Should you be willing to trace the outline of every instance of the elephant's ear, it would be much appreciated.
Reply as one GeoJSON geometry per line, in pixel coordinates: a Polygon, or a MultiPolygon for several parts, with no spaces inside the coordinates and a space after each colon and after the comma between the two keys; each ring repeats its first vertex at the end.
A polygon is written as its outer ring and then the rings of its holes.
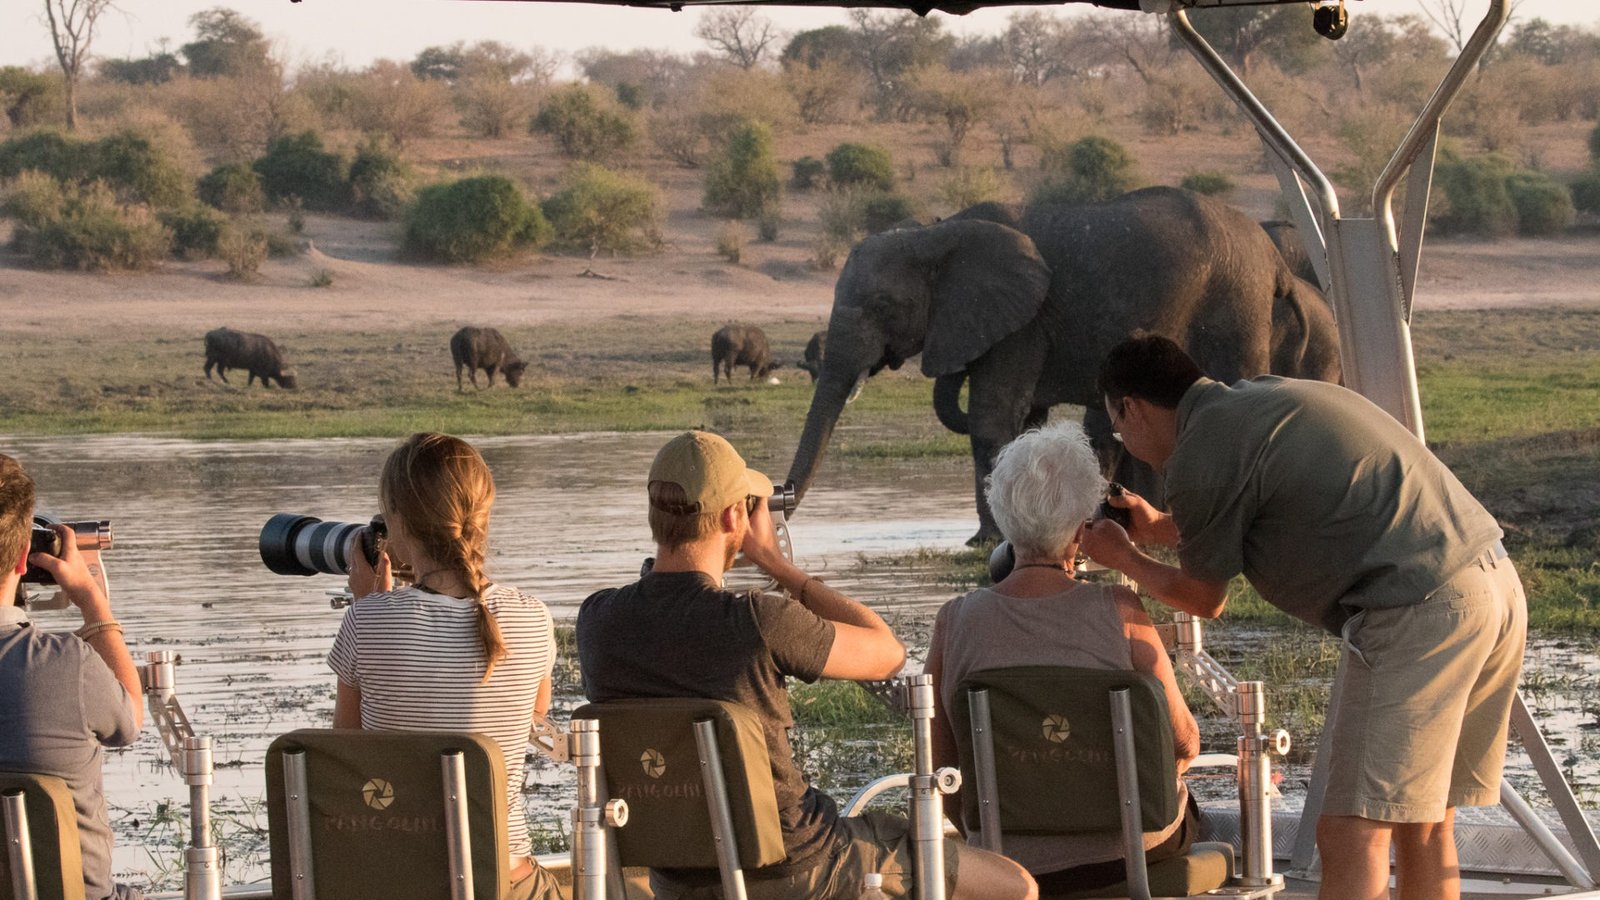
{"type": "Polygon", "coordinates": [[[1004,225],[980,221],[950,221],[927,227],[921,248],[930,255],[926,261],[932,273],[928,329],[920,365],[925,376],[934,377],[958,373],[1002,339],[1015,332],[1037,317],[1047,296],[1051,273],[1029,236],[1004,225]]]}

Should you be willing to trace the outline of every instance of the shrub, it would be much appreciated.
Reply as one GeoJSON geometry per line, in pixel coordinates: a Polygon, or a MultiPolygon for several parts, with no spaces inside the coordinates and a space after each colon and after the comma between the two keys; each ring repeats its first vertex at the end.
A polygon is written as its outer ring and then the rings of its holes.
{"type": "Polygon", "coordinates": [[[455,91],[455,103],[460,112],[461,126],[475,136],[494,139],[504,138],[525,123],[533,110],[533,95],[528,85],[515,83],[506,78],[491,74],[481,74],[464,79],[457,84],[455,91]]]}
{"type": "Polygon", "coordinates": [[[1184,189],[1208,196],[1217,196],[1229,194],[1234,190],[1236,186],[1232,179],[1220,172],[1196,172],[1185,176],[1179,185],[1184,189]]]}
{"type": "Polygon", "coordinates": [[[915,218],[916,210],[915,205],[911,199],[903,194],[887,192],[873,192],[865,196],[862,206],[862,225],[865,231],[870,234],[887,230],[907,220],[915,218]]]}
{"type": "Polygon", "coordinates": [[[360,146],[350,166],[349,180],[352,208],[356,214],[378,219],[390,220],[399,218],[413,198],[412,173],[396,152],[377,138],[370,138],[360,146]]]}
{"type": "Polygon", "coordinates": [[[660,152],[684,168],[698,168],[704,163],[708,142],[705,128],[698,115],[679,111],[667,111],[656,114],[651,120],[650,134],[652,141],[660,152]]]}
{"type": "Polygon", "coordinates": [[[1556,234],[1569,227],[1575,222],[1576,214],[1571,196],[1566,187],[1554,181],[1544,174],[1536,172],[1516,172],[1506,178],[1506,188],[1517,214],[1518,233],[1528,236],[1547,236],[1556,234]]]}
{"type": "Polygon", "coordinates": [[[704,193],[704,207],[715,214],[744,218],[753,217],[779,202],[781,192],[776,160],[773,155],[773,139],[770,129],[762,123],[747,123],[731,132],[721,152],[707,168],[704,193]]]}
{"type": "Polygon", "coordinates": [[[781,223],[781,210],[777,205],[763,210],[758,217],[758,238],[764,242],[772,242],[778,239],[781,223]]]}
{"type": "Polygon", "coordinates": [[[596,164],[580,163],[567,173],[561,189],[543,204],[543,211],[560,243],[586,250],[593,256],[601,251],[628,252],[658,245],[662,203],[659,189],[642,177],[612,171],[596,164]]]}
{"type": "Polygon", "coordinates": [[[547,134],[554,138],[564,155],[576,159],[605,159],[632,147],[637,138],[637,131],[631,115],[623,111],[620,105],[599,94],[602,89],[584,85],[572,85],[553,93],[543,102],[531,125],[531,131],[547,134]]]}
{"type": "Polygon", "coordinates": [[[819,207],[818,216],[824,236],[847,246],[857,240],[863,229],[865,193],[859,190],[832,190],[826,195],[819,207]]]}
{"type": "Polygon", "coordinates": [[[252,168],[261,177],[263,189],[269,200],[281,201],[298,196],[307,208],[328,211],[339,211],[347,207],[349,202],[348,167],[342,155],[325,150],[320,137],[313,130],[274,139],[269,143],[265,154],[253,163],[252,168]]]}
{"type": "Polygon", "coordinates": [[[792,174],[790,184],[795,190],[806,191],[815,188],[826,173],[826,164],[822,161],[810,156],[805,156],[794,161],[791,165],[792,174]]]}
{"type": "Polygon", "coordinates": [[[123,206],[109,187],[98,181],[85,186],[61,183],[42,173],[30,172],[20,176],[6,204],[6,211],[18,220],[12,246],[40,267],[92,270],[143,269],[151,267],[168,254],[171,235],[145,208],[123,206]]]}
{"type": "Polygon", "coordinates": [[[386,60],[378,60],[354,82],[349,107],[351,124],[364,133],[382,134],[399,146],[412,139],[432,137],[450,105],[450,89],[439,81],[420,79],[405,66],[386,60]]]}
{"type": "Polygon", "coordinates": [[[1041,150],[1041,171],[1044,176],[1029,201],[1035,205],[1095,203],[1111,199],[1133,188],[1137,182],[1131,155],[1118,143],[1105,137],[1087,136],[1064,147],[1048,146],[1041,150]]]}
{"type": "Polygon", "coordinates": [[[1600,214],[1600,172],[1591,172],[1580,177],[1571,187],[1571,194],[1575,208],[1579,211],[1590,214],[1600,214]]]}
{"type": "Polygon", "coordinates": [[[31,71],[19,66],[0,66],[0,108],[11,128],[25,128],[56,120],[62,115],[64,94],[61,77],[31,71]]]}
{"type": "Polygon", "coordinates": [[[1515,232],[1517,225],[1517,210],[1507,188],[1507,177],[1511,172],[1510,164],[1502,158],[1491,156],[1464,159],[1448,153],[1442,155],[1436,170],[1436,182],[1442,193],[1444,202],[1435,206],[1433,221],[1443,233],[1470,233],[1493,237],[1505,236],[1515,232]]]}
{"type": "Polygon", "coordinates": [[[893,190],[895,182],[892,159],[887,150],[874,145],[844,143],[835,147],[826,157],[830,181],[837,186],[862,186],[884,191],[893,190]]]}
{"type": "Polygon", "coordinates": [[[1588,145],[1591,161],[1595,166],[1600,166],[1600,124],[1597,124],[1594,130],[1591,131],[1588,137],[1588,145]]]}
{"type": "Polygon", "coordinates": [[[1000,199],[1002,188],[1000,179],[992,168],[961,168],[944,178],[938,188],[938,196],[941,202],[951,209],[960,210],[976,204],[1000,199]]]}
{"type": "Polygon", "coordinates": [[[246,163],[233,163],[217,167],[200,179],[197,186],[199,198],[205,203],[221,211],[238,214],[259,212],[266,202],[260,175],[246,163]]]}
{"type": "Polygon", "coordinates": [[[839,257],[845,254],[848,250],[848,242],[842,241],[833,235],[825,234],[819,238],[813,250],[811,261],[813,267],[822,271],[831,271],[837,268],[839,257]]]}
{"type": "Polygon", "coordinates": [[[317,288],[323,288],[332,286],[334,279],[333,274],[330,269],[322,268],[314,270],[309,281],[309,286],[317,288]]]}
{"type": "Polygon", "coordinates": [[[519,247],[541,245],[550,239],[550,226],[538,208],[529,204],[520,187],[508,178],[495,175],[484,175],[428,186],[420,191],[407,219],[404,247],[408,252],[418,256],[452,262],[470,262],[505,253],[519,247]]]}
{"type": "Polygon", "coordinates": [[[172,250],[174,254],[186,259],[203,259],[215,257],[218,253],[220,238],[228,226],[227,219],[211,208],[203,205],[196,204],[180,209],[162,211],[158,216],[159,220],[172,234],[172,250]]]}
{"type": "Polygon", "coordinates": [[[744,226],[738,220],[731,220],[724,223],[719,229],[716,236],[716,247],[717,253],[730,263],[737,265],[741,260],[743,251],[746,241],[744,226]]]}
{"type": "Polygon", "coordinates": [[[88,144],[49,130],[35,132],[0,143],[0,178],[14,178],[28,170],[35,170],[49,175],[60,181],[78,182],[87,179],[93,171],[93,159],[88,144]]]}
{"type": "Polygon", "coordinates": [[[219,240],[218,253],[226,264],[229,276],[241,280],[249,279],[257,274],[269,251],[269,237],[257,228],[234,223],[225,229],[219,240]]]}
{"type": "Polygon", "coordinates": [[[104,180],[128,201],[160,207],[174,207],[182,205],[191,198],[192,183],[169,154],[147,137],[124,131],[98,141],[92,148],[93,177],[104,180]]]}

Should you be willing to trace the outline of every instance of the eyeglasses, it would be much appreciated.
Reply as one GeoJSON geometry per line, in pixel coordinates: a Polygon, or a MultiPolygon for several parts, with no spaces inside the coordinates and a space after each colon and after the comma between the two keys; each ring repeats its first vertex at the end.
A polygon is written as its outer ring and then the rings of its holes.
{"type": "Polygon", "coordinates": [[[1126,397],[1118,401],[1114,410],[1109,396],[1105,401],[1104,407],[1111,421],[1111,437],[1118,442],[1122,442],[1123,438],[1118,422],[1126,412],[1126,397]]]}

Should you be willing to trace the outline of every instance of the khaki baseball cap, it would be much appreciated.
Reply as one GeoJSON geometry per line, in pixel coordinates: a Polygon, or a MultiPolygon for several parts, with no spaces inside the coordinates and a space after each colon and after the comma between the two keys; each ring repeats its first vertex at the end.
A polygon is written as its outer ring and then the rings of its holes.
{"type": "Polygon", "coordinates": [[[689,503],[695,506],[695,512],[718,512],[750,496],[766,497],[772,493],[772,482],[767,476],[748,467],[743,459],[728,441],[712,432],[689,431],[669,441],[657,454],[649,472],[649,482],[670,482],[682,488],[689,503]]]}

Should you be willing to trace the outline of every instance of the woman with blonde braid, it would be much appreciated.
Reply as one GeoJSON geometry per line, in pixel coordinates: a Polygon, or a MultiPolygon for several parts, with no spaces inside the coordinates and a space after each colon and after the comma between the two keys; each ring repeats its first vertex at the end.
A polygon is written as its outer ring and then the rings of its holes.
{"type": "Polygon", "coordinates": [[[507,774],[512,887],[505,900],[561,897],[553,879],[536,864],[524,816],[522,786],[528,734],[533,715],[547,713],[551,698],[550,675],[555,655],[552,619],[542,603],[512,587],[492,583],[484,573],[490,510],[495,494],[491,475],[481,455],[464,440],[435,432],[408,437],[384,462],[378,498],[389,531],[385,550],[374,569],[357,553],[351,563],[350,590],[358,598],[346,614],[328,659],[338,678],[334,727],[382,730],[435,730],[479,732],[493,738],[503,752],[507,774]],[[413,574],[413,585],[396,590],[390,563],[407,565],[413,574]]]}

